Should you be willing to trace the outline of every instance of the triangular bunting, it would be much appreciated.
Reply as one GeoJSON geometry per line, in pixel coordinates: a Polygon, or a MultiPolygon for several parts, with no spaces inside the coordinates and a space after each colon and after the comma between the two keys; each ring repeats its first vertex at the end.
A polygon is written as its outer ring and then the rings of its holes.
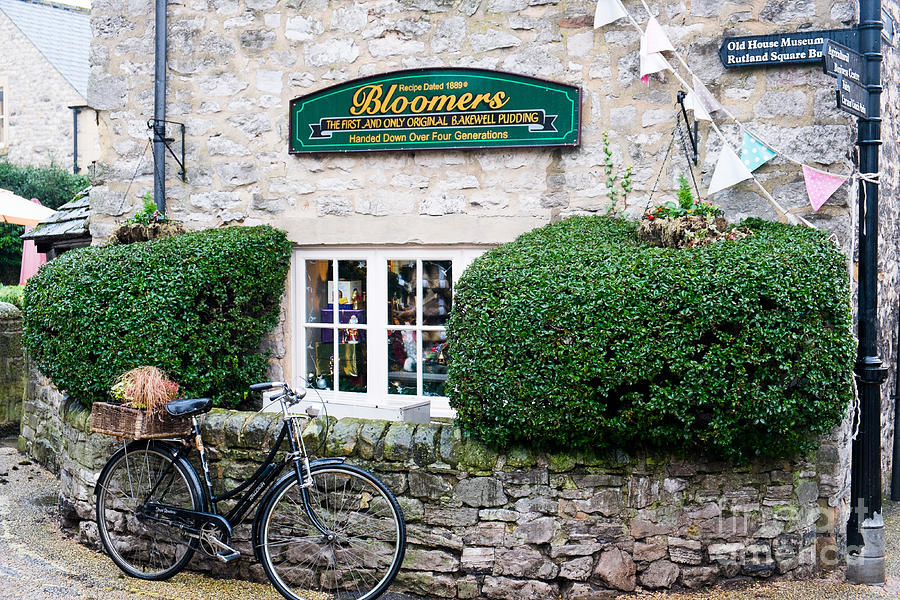
{"type": "Polygon", "coordinates": [[[752,178],[752,174],[749,170],[741,161],[731,148],[726,144],[724,144],[718,160],[708,191],[710,195],[727,188],[747,179],[752,178]]]}
{"type": "Polygon", "coordinates": [[[647,40],[646,49],[647,53],[657,53],[667,51],[675,51],[674,47],[656,18],[651,16],[645,30],[645,36],[647,40]]]}
{"type": "Polygon", "coordinates": [[[596,29],[612,23],[620,18],[628,16],[628,14],[621,1],[622,0],[598,0],[595,12],[594,21],[594,28],[596,29]]]}
{"type": "Polygon", "coordinates": [[[688,92],[683,100],[685,109],[693,111],[695,120],[713,121],[710,114],[694,92],[688,92]]]}
{"type": "Polygon", "coordinates": [[[776,153],[747,132],[744,133],[741,155],[741,160],[746,167],[751,171],[755,170],[763,164],[776,156],[776,153]]]}
{"type": "Polygon", "coordinates": [[[649,75],[655,73],[665,70],[672,70],[671,66],[662,54],[658,53],[650,53],[646,52],[646,36],[642,36],[640,42],[640,77],[643,82],[647,84],[649,75]]]}
{"type": "Polygon", "coordinates": [[[692,79],[694,93],[709,113],[713,113],[722,109],[721,105],[704,84],[695,74],[692,79]]]}
{"type": "Polygon", "coordinates": [[[809,199],[814,211],[818,211],[821,207],[847,179],[847,178],[820,171],[804,165],[802,167],[807,191],[809,199]]]}

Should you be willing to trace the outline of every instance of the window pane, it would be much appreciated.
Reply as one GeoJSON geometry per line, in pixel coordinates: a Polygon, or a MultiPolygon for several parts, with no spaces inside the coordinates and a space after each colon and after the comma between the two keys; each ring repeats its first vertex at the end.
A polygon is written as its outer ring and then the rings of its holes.
{"type": "MultiPolygon", "coordinates": [[[[366,298],[367,294],[367,265],[366,261],[350,260],[342,260],[338,262],[339,282],[337,295],[341,311],[348,310],[360,311],[357,315],[358,323],[365,323],[366,298]]],[[[341,322],[350,322],[342,317],[341,322]]]]}
{"type": "Polygon", "coordinates": [[[402,261],[390,260],[388,264],[388,325],[416,325],[417,261],[402,261]]]}
{"type": "Polygon", "coordinates": [[[447,377],[447,367],[448,351],[445,331],[428,331],[423,333],[423,396],[445,396],[445,388],[447,377]]]}
{"type": "Polygon", "coordinates": [[[334,389],[334,354],[333,329],[306,328],[306,344],[307,380],[310,386],[320,389],[334,389]]]}
{"type": "Polygon", "coordinates": [[[424,280],[423,285],[423,321],[425,325],[446,325],[452,305],[452,261],[423,261],[424,280]]]}
{"type": "Polygon", "coordinates": [[[332,322],[333,316],[330,310],[331,300],[328,295],[330,287],[328,283],[331,278],[331,260],[306,260],[306,323],[332,322]],[[323,314],[325,310],[329,311],[323,314]]]}
{"type": "Polygon", "coordinates": [[[354,329],[340,329],[339,334],[341,338],[339,343],[340,359],[340,369],[338,377],[338,387],[340,391],[367,392],[367,346],[365,342],[365,331],[354,329]]]}
{"type": "Polygon", "coordinates": [[[416,361],[417,351],[416,332],[412,331],[393,330],[388,332],[388,394],[413,395],[417,394],[417,368],[416,361]]]}

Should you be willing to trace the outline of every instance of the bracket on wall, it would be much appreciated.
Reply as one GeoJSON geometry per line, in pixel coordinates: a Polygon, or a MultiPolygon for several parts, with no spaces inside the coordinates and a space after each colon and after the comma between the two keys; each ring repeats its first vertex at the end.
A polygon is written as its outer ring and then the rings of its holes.
{"type": "Polygon", "coordinates": [[[699,139],[698,128],[698,124],[695,118],[692,127],[689,120],[684,102],[687,95],[688,94],[680,89],[677,93],[677,102],[681,105],[681,109],[684,119],[685,128],[687,129],[688,136],[690,141],[693,154],[691,158],[694,165],[697,166],[699,157],[698,150],[699,139]]]}
{"type": "Polygon", "coordinates": [[[181,178],[183,182],[187,182],[186,176],[185,157],[185,131],[187,127],[182,123],[164,120],[149,119],[147,123],[148,127],[153,133],[153,142],[162,141],[167,149],[181,169],[178,174],[181,178]],[[181,156],[180,160],[172,149],[170,143],[176,141],[175,138],[166,137],[165,124],[179,125],[181,136],[181,156]]]}

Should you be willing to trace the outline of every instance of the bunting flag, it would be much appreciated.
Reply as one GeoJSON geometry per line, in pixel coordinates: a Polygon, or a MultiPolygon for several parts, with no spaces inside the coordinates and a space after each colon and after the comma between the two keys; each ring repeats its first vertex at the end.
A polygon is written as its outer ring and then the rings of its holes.
{"type": "Polygon", "coordinates": [[[642,82],[647,84],[649,79],[649,75],[655,73],[665,70],[672,70],[671,66],[662,54],[658,53],[648,53],[646,50],[646,36],[642,36],[640,42],[640,77],[642,82]]]}
{"type": "Polygon", "coordinates": [[[807,191],[809,199],[814,211],[818,211],[821,207],[847,179],[847,178],[820,171],[804,165],[802,167],[807,191]]]}
{"type": "Polygon", "coordinates": [[[704,104],[699,99],[695,92],[689,91],[686,95],[683,102],[684,102],[685,109],[693,111],[695,120],[713,121],[704,104]]]}
{"type": "Polygon", "coordinates": [[[744,165],[751,171],[753,171],[776,156],[776,153],[747,132],[744,132],[743,142],[741,154],[741,159],[744,165]]]}
{"type": "Polygon", "coordinates": [[[712,194],[735,185],[740,182],[753,177],[749,169],[745,166],[734,152],[727,144],[724,144],[716,165],[708,190],[708,194],[712,194]]]}
{"type": "Polygon", "coordinates": [[[628,14],[621,1],[622,0],[598,0],[595,12],[594,21],[594,28],[596,29],[612,23],[620,18],[628,16],[628,14]]]}
{"type": "Polygon", "coordinates": [[[675,52],[675,48],[670,41],[662,27],[659,23],[656,18],[651,16],[648,22],[644,35],[646,38],[646,50],[649,54],[667,51],[675,52]]]}
{"type": "Polygon", "coordinates": [[[721,105],[712,94],[701,80],[694,74],[692,78],[693,88],[693,92],[706,109],[709,114],[723,109],[721,105]]]}

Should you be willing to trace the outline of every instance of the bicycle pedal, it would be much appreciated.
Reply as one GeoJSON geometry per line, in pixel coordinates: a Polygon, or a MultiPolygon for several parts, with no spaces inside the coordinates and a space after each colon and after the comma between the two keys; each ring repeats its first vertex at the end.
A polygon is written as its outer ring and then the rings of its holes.
{"type": "Polygon", "coordinates": [[[232,549],[224,550],[217,553],[217,558],[224,563],[229,563],[241,557],[241,555],[239,551],[232,549]]]}

